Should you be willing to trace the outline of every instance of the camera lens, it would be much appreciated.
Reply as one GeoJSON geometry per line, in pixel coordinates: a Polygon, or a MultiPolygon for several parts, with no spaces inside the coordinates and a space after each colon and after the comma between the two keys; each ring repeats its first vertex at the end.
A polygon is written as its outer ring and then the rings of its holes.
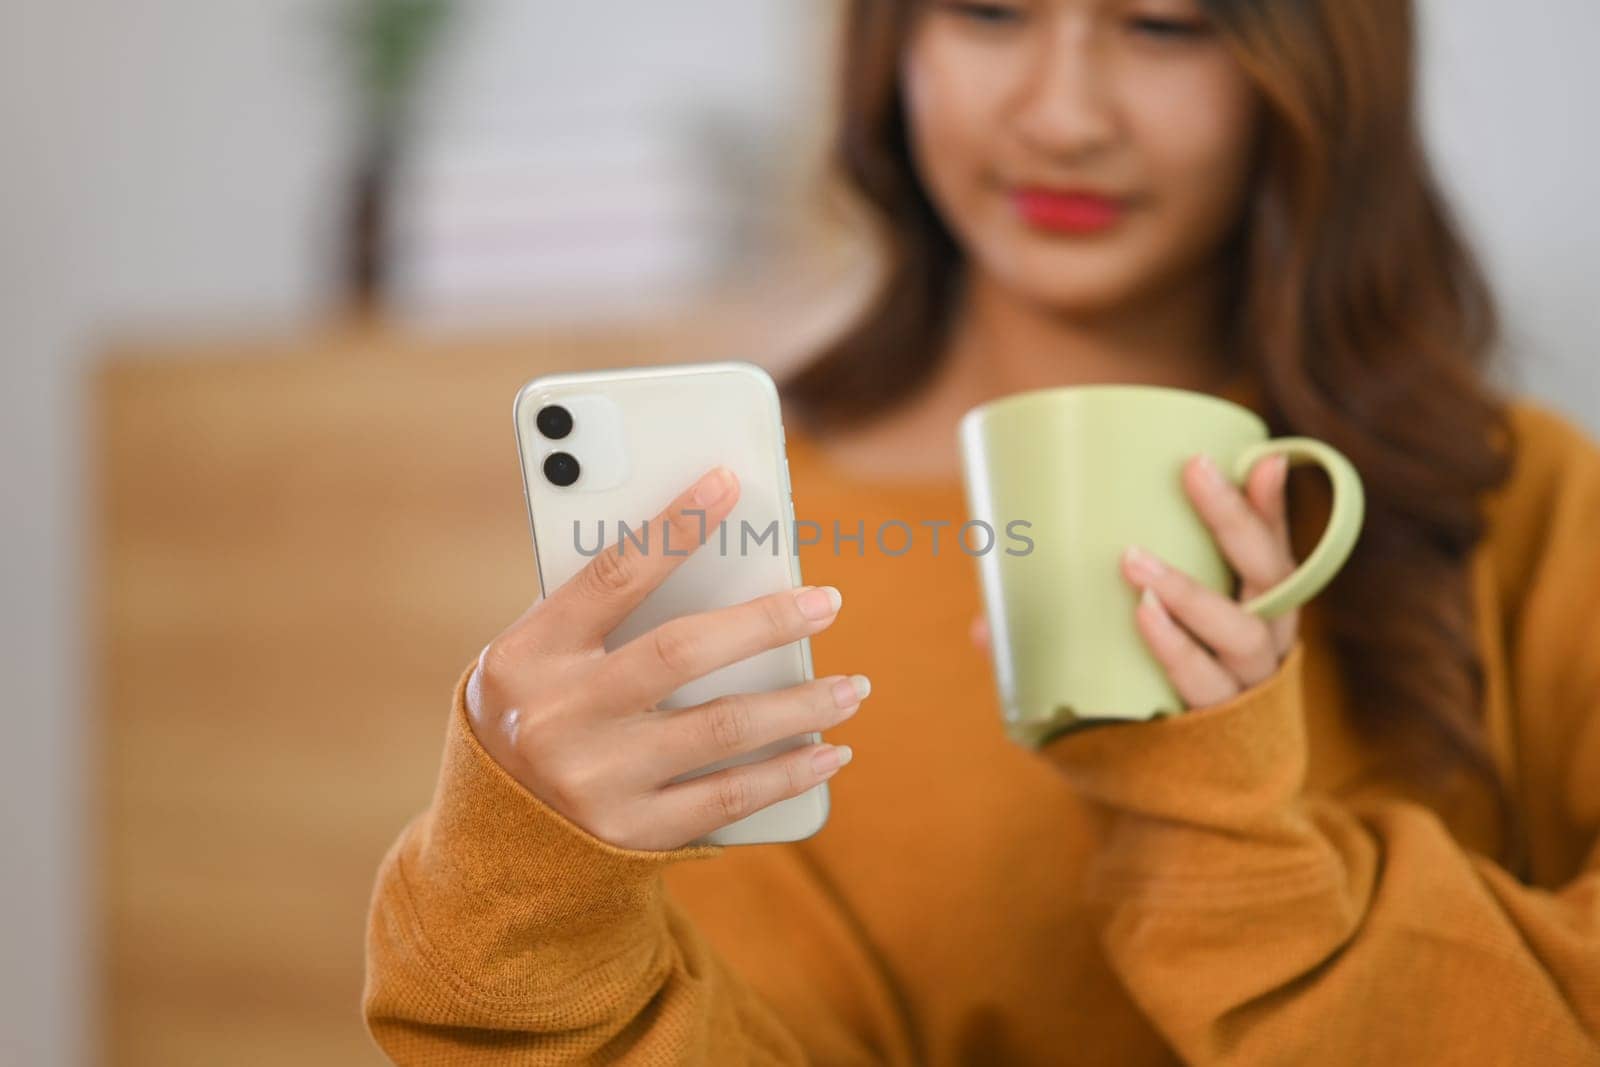
{"type": "Polygon", "coordinates": [[[543,470],[548,480],[559,487],[566,487],[575,483],[579,476],[580,468],[577,459],[571,454],[564,452],[556,452],[549,455],[543,463],[543,470]]]}
{"type": "Polygon", "coordinates": [[[536,425],[543,435],[551,439],[562,439],[570,433],[573,427],[573,418],[567,409],[559,405],[549,405],[539,411],[536,418],[536,425]]]}

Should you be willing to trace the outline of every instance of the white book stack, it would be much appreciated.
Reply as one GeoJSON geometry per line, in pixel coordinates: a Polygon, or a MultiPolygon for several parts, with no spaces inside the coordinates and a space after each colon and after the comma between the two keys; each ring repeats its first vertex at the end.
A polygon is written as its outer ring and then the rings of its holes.
{"type": "Polygon", "coordinates": [[[733,253],[738,214],[712,156],[686,124],[650,121],[644,112],[517,132],[423,142],[399,181],[391,231],[392,294],[397,313],[412,320],[453,322],[614,320],[669,312],[694,301],[714,283],[733,253]]]}

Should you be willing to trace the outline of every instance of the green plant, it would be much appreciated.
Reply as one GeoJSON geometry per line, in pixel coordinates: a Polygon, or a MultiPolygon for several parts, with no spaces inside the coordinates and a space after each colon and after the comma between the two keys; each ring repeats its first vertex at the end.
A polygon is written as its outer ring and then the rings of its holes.
{"type": "Polygon", "coordinates": [[[426,64],[457,4],[452,0],[339,0],[336,19],[358,111],[355,156],[349,185],[343,273],[348,297],[353,306],[370,309],[381,305],[390,268],[387,235],[395,169],[403,153],[412,104],[426,64]]]}
{"type": "Polygon", "coordinates": [[[456,5],[452,0],[343,0],[341,26],[369,129],[386,133],[403,121],[427,59],[456,5]]]}

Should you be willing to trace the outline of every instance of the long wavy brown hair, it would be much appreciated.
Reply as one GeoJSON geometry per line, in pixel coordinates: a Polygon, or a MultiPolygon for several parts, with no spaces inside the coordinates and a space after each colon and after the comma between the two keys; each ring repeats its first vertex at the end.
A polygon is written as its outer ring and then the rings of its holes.
{"type": "MultiPolygon", "coordinates": [[[[1490,753],[1482,720],[1485,677],[1476,647],[1469,559],[1485,531],[1479,497],[1507,479],[1515,456],[1506,402],[1489,387],[1486,371],[1498,347],[1498,320],[1491,293],[1429,169],[1414,110],[1415,18],[1410,0],[1203,0],[1214,26],[1258,87],[1268,112],[1255,184],[1245,216],[1219,253],[1230,266],[1229,340],[1274,435],[1303,434],[1329,442],[1357,465],[1368,493],[1366,528],[1348,564],[1318,600],[1359,730],[1398,758],[1397,772],[1430,787],[1464,769],[1484,778],[1502,819],[1501,857],[1516,870],[1525,864],[1519,818],[1490,753]]],[[[929,200],[914,168],[898,84],[899,59],[924,0],[852,0],[844,14],[833,172],[872,215],[884,253],[882,281],[859,319],[835,342],[782,384],[787,409],[817,433],[861,423],[906,401],[930,380],[943,356],[960,289],[964,254],[929,200]]],[[[1291,476],[1290,500],[1326,509],[1326,480],[1297,468],[1291,476]]]]}

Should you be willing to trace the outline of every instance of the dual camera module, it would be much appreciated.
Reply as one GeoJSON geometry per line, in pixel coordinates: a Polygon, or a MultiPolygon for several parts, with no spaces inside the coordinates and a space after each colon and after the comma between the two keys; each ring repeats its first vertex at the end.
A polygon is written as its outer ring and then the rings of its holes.
{"type": "MultiPolygon", "coordinates": [[[[548,454],[543,463],[544,476],[557,487],[568,487],[576,482],[580,473],[580,466],[575,456],[562,450],[548,454]]],[[[536,425],[541,435],[553,440],[560,440],[568,436],[574,427],[571,413],[564,407],[552,404],[541,408],[536,417],[536,425]]]]}

